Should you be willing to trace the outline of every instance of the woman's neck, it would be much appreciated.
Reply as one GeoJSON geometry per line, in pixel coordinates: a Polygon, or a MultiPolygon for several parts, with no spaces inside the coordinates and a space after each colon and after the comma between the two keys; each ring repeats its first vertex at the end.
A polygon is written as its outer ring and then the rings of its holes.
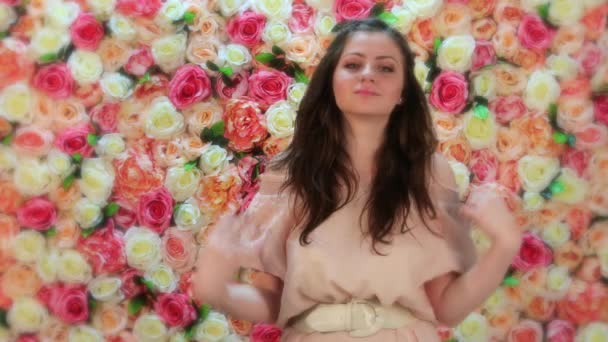
{"type": "Polygon", "coordinates": [[[384,131],[389,117],[353,115],[345,115],[345,122],[346,150],[352,162],[354,170],[359,176],[359,185],[365,187],[371,183],[375,170],[375,157],[376,153],[384,139],[384,131]]]}

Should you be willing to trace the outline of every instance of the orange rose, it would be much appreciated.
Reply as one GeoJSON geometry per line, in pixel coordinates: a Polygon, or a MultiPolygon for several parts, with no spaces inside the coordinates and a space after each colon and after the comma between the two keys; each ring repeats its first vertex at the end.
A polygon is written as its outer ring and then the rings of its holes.
{"type": "Polygon", "coordinates": [[[12,146],[19,155],[24,155],[38,157],[47,154],[51,147],[54,139],[53,133],[47,130],[38,128],[34,126],[32,126],[18,128],[12,142],[12,146]]]}
{"type": "Polygon", "coordinates": [[[521,94],[527,85],[527,75],[522,69],[508,64],[498,64],[491,68],[496,78],[496,91],[498,96],[506,96],[514,94],[517,95],[521,94]]]}
{"type": "Polygon", "coordinates": [[[87,108],[92,107],[102,101],[104,94],[98,82],[94,82],[83,85],[76,85],[73,95],[77,100],[87,108]]]}
{"type": "Polygon", "coordinates": [[[453,35],[457,35],[470,34],[471,30],[471,17],[472,15],[470,9],[465,5],[458,3],[446,3],[440,13],[434,17],[433,22],[437,35],[440,36],[445,37],[453,35]]]}
{"type": "Polygon", "coordinates": [[[291,137],[280,137],[282,138],[270,136],[269,138],[264,141],[262,145],[262,149],[265,155],[270,159],[277,155],[279,153],[285,150],[288,146],[291,140],[291,137]]]}
{"type": "Polygon", "coordinates": [[[20,39],[24,41],[29,41],[31,38],[33,33],[37,30],[43,25],[42,21],[42,17],[26,14],[18,18],[20,19],[11,27],[10,31],[12,37],[20,39]]]}
{"type": "Polygon", "coordinates": [[[5,87],[14,83],[20,80],[28,80],[34,72],[34,64],[26,55],[26,45],[19,41],[13,41],[14,43],[9,45],[5,39],[0,42],[0,90],[5,87]]]}
{"type": "Polygon", "coordinates": [[[221,116],[223,111],[222,107],[213,99],[209,99],[204,102],[198,103],[188,108],[183,111],[184,117],[188,127],[188,133],[198,137],[204,128],[210,127],[212,124],[221,120],[221,116]]]}
{"type": "Polygon", "coordinates": [[[494,20],[499,23],[504,23],[517,27],[522,18],[524,12],[517,0],[505,0],[497,3],[494,12],[493,11],[494,20]]]}
{"type": "Polygon", "coordinates": [[[115,180],[114,187],[116,195],[120,198],[125,200],[132,208],[136,207],[141,195],[163,184],[164,174],[163,170],[154,165],[148,152],[142,151],[138,151],[131,149],[124,157],[113,159],[113,164],[115,171],[115,180]]]}
{"type": "Polygon", "coordinates": [[[199,136],[192,135],[188,136],[181,137],[176,141],[182,153],[186,159],[191,160],[198,158],[206,148],[207,144],[203,143],[199,136]]]}
{"type": "Polygon", "coordinates": [[[56,231],[55,235],[47,239],[49,245],[58,248],[71,248],[75,246],[80,236],[81,231],[78,225],[74,219],[70,215],[66,213],[62,213],[58,219],[55,225],[56,231]]]}
{"type": "Polygon", "coordinates": [[[525,313],[528,317],[533,319],[539,321],[545,322],[553,318],[556,306],[556,302],[547,299],[541,296],[536,296],[527,304],[525,313]]]}
{"type": "Polygon", "coordinates": [[[434,39],[436,36],[435,28],[434,27],[432,18],[421,20],[416,20],[413,24],[411,29],[408,35],[411,40],[428,51],[432,51],[434,47],[434,39]]]}
{"type": "Polygon", "coordinates": [[[477,19],[489,16],[494,10],[496,5],[496,0],[468,0],[467,6],[472,10],[473,18],[477,19]]]}
{"type": "Polygon", "coordinates": [[[591,283],[576,279],[574,279],[572,284],[569,289],[567,295],[557,303],[557,313],[559,318],[570,321],[579,325],[583,325],[600,319],[602,313],[602,309],[601,305],[606,303],[608,296],[608,288],[600,282],[591,283]]]}
{"type": "Polygon", "coordinates": [[[489,41],[493,37],[497,30],[497,23],[492,19],[487,17],[476,20],[472,23],[472,36],[477,40],[482,40],[489,41]]]}
{"type": "Polygon", "coordinates": [[[512,58],[512,62],[519,65],[525,69],[530,70],[538,68],[545,64],[545,53],[539,50],[533,50],[520,47],[516,51],[512,58]]]}
{"type": "Polygon", "coordinates": [[[17,207],[18,209],[23,201],[23,199],[21,195],[12,182],[8,181],[0,181],[0,212],[9,214],[16,213],[17,207]]]}
{"type": "Polygon", "coordinates": [[[606,25],[606,17],[608,14],[608,4],[603,4],[592,8],[588,9],[586,14],[581,20],[586,29],[585,32],[585,38],[588,40],[597,40],[601,36],[605,29],[606,25]]]}
{"type": "Polygon", "coordinates": [[[19,231],[19,226],[17,221],[14,216],[10,216],[2,214],[0,214],[0,274],[5,272],[5,270],[15,261],[12,257],[12,241],[19,231]]]}
{"type": "Polygon", "coordinates": [[[24,296],[34,297],[42,285],[41,279],[39,278],[34,269],[29,266],[21,264],[16,264],[9,267],[3,275],[0,285],[2,288],[2,292],[8,297],[12,299],[24,296]]]}
{"type": "Polygon", "coordinates": [[[515,27],[506,24],[500,23],[497,28],[496,32],[492,39],[493,46],[497,56],[499,57],[503,57],[509,60],[511,59],[520,47],[518,41],[515,27]]]}
{"type": "Polygon", "coordinates": [[[501,162],[513,160],[517,160],[524,156],[525,152],[525,147],[527,144],[527,137],[521,134],[521,132],[511,128],[500,127],[497,133],[497,137],[495,149],[493,151],[501,162]]]}
{"type": "Polygon", "coordinates": [[[580,268],[576,271],[576,277],[582,280],[589,282],[593,282],[600,281],[602,276],[601,268],[601,264],[598,258],[594,256],[595,257],[588,257],[584,258],[580,268]]]}
{"type": "Polygon", "coordinates": [[[239,335],[244,336],[249,335],[251,331],[253,326],[252,322],[238,319],[228,316],[228,321],[233,330],[239,335]]]}
{"type": "Polygon", "coordinates": [[[585,30],[582,25],[566,25],[559,27],[553,39],[551,50],[556,54],[562,53],[571,55],[581,50],[584,40],[585,30]]]}
{"type": "Polygon", "coordinates": [[[70,99],[53,102],[53,110],[52,114],[53,120],[53,130],[57,132],[84,122],[88,120],[85,107],[79,102],[71,99],[70,99]]]}
{"type": "Polygon", "coordinates": [[[3,137],[9,134],[10,131],[11,133],[12,127],[12,126],[8,120],[4,118],[0,117],[0,136],[4,136],[3,137]]]}
{"type": "Polygon", "coordinates": [[[71,186],[66,189],[62,186],[55,187],[50,190],[49,195],[49,199],[54,202],[59,210],[69,210],[73,208],[76,203],[82,196],[78,183],[79,182],[73,182],[71,186]]]}
{"type": "Polygon", "coordinates": [[[538,267],[525,272],[521,277],[521,283],[520,285],[523,289],[527,296],[529,296],[525,302],[527,305],[531,299],[535,296],[542,294],[545,286],[547,274],[547,267],[538,267]]]}
{"type": "Polygon", "coordinates": [[[499,164],[498,173],[498,183],[504,186],[515,193],[518,193],[521,187],[521,183],[518,177],[517,166],[517,160],[512,160],[507,162],[499,164]]]}
{"type": "Polygon", "coordinates": [[[166,168],[171,166],[182,165],[188,161],[184,156],[181,147],[177,141],[155,140],[152,143],[152,147],[153,157],[155,161],[159,167],[166,168]]]}
{"type": "Polygon", "coordinates": [[[492,336],[496,337],[503,340],[514,325],[515,326],[519,321],[519,312],[512,307],[509,306],[499,309],[492,313],[488,317],[488,322],[491,328],[492,336]]]}
{"type": "MultiPolygon", "coordinates": [[[[520,311],[525,307],[525,303],[527,302],[526,298],[528,296],[522,286],[507,286],[509,287],[504,287],[504,291],[510,305],[516,310],[520,311]]],[[[521,278],[521,276],[515,278],[521,278]]]]}
{"type": "Polygon", "coordinates": [[[567,267],[571,272],[578,267],[582,261],[583,257],[583,252],[580,246],[578,246],[574,241],[568,241],[557,248],[554,252],[554,263],[559,266],[567,267]]]}
{"type": "Polygon", "coordinates": [[[100,43],[98,48],[96,52],[101,58],[105,72],[112,72],[116,71],[125,65],[130,55],[130,51],[129,47],[126,42],[115,38],[104,38],[100,43]]]}
{"type": "Polygon", "coordinates": [[[114,304],[107,304],[105,303],[93,312],[93,326],[105,335],[113,335],[118,333],[127,327],[128,319],[128,315],[125,307],[114,304]]]}
{"type": "Polygon", "coordinates": [[[530,113],[530,114],[514,120],[511,123],[511,127],[520,131],[521,134],[528,137],[528,144],[525,148],[529,149],[527,153],[533,153],[546,156],[559,156],[564,148],[564,145],[555,143],[552,137],[553,130],[550,124],[548,117],[542,113],[530,113]]]}
{"type": "Polygon", "coordinates": [[[212,176],[208,176],[202,177],[200,184],[195,197],[199,202],[203,212],[214,216],[230,210],[230,206],[235,206],[240,192],[241,180],[235,171],[228,171],[223,174],[212,176]]]}
{"type": "Polygon", "coordinates": [[[462,129],[462,121],[457,118],[453,115],[443,113],[439,112],[434,112],[432,116],[433,121],[437,138],[441,141],[443,141],[456,138],[462,129]]]}
{"type": "Polygon", "coordinates": [[[587,230],[592,218],[593,214],[591,210],[586,207],[580,206],[570,208],[567,213],[565,219],[570,228],[571,234],[571,239],[576,241],[584,235],[587,230]]]}
{"type": "Polygon", "coordinates": [[[566,204],[553,201],[548,201],[550,202],[546,202],[542,209],[538,210],[534,216],[533,224],[537,226],[544,226],[550,223],[555,221],[559,221],[563,220],[567,211],[568,207],[566,204]]]}
{"type": "Polygon", "coordinates": [[[457,138],[444,141],[439,144],[439,150],[449,159],[455,160],[467,165],[471,158],[472,151],[467,139],[462,136],[455,137],[457,138]]]}

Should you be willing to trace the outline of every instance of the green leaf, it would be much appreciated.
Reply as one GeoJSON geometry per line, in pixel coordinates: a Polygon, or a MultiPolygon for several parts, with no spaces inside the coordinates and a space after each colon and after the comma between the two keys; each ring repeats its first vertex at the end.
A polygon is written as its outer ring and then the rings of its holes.
{"type": "Polygon", "coordinates": [[[283,55],[285,54],[284,50],[283,50],[279,47],[277,45],[273,45],[272,48],[272,50],[273,54],[278,55],[283,55]]]}
{"type": "Polygon", "coordinates": [[[150,73],[148,72],[146,72],[138,81],[137,83],[140,84],[142,84],[149,81],[150,79],[150,73]]]}
{"type": "Polygon", "coordinates": [[[57,231],[55,226],[53,226],[44,232],[45,237],[52,237],[56,235],[57,231]]]}
{"type": "Polygon", "coordinates": [[[517,278],[510,276],[508,277],[506,277],[503,281],[503,285],[513,287],[511,286],[515,286],[519,285],[519,281],[517,278]]]}
{"type": "Polygon", "coordinates": [[[82,155],[80,153],[76,153],[72,155],[72,158],[74,162],[79,163],[82,161],[82,155]]]}
{"type": "Polygon", "coordinates": [[[146,302],[146,299],[144,295],[139,295],[129,300],[128,305],[128,311],[129,315],[134,316],[138,314],[144,306],[146,302]]]}
{"type": "Polygon", "coordinates": [[[173,213],[174,213],[181,207],[182,203],[178,203],[174,205],[173,209],[173,213]]]}
{"type": "Polygon", "coordinates": [[[488,108],[486,106],[482,105],[476,105],[473,110],[473,112],[474,116],[480,119],[484,120],[488,118],[489,112],[488,108]]]}
{"type": "Polygon", "coordinates": [[[208,61],[207,60],[206,65],[210,70],[215,71],[219,71],[219,67],[217,65],[210,61],[208,61]]]}
{"type": "Polygon", "coordinates": [[[567,142],[568,141],[568,137],[565,133],[558,131],[553,133],[553,139],[556,143],[561,144],[563,144],[567,142]]]}
{"type": "Polygon", "coordinates": [[[217,145],[221,147],[225,147],[228,144],[229,140],[223,136],[217,136],[219,137],[215,137],[212,141],[211,140],[212,144],[217,145]]]}
{"type": "Polygon", "coordinates": [[[75,174],[71,174],[65,178],[62,183],[63,188],[66,190],[71,187],[76,178],[75,174]]]}
{"type": "Polygon", "coordinates": [[[200,306],[199,311],[199,318],[200,322],[203,322],[208,316],[211,311],[212,307],[211,306],[207,304],[204,304],[200,306]]]}
{"type": "Polygon", "coordinates": [[[89,237],[90,235],[94,233],[95,229],[95,227],[91,227],[91,228],[82,229],[81,231],[81,235],[85,238],[89,237]]]}
{"type": "Polygon", "coordinates": [[[387,25],[394,26],[398,21],[398,17],[392,13],[390,12],[383,12],[377,17],[386,23],[387,25]]]}
{"type": "Polygon", "coordinates": [[[196,15],[194,12],[188,11],[184,14],[183,18],[184,22],[190,25],[192,25],[194,22],[195,17],[196,19],[196,15]]]}
{"type": "Polygon", "coordinates": [[[489,102],[488,101],[487,99],[481,96],[475,96],[473,101],[480,105],[483,105],[487,107],[489,102]]]}
{"type": "Polygon", "coordinates": [[[98,140],[99,139],[97,135],[90,133],[88,134],[87,135],[87,143],[92,146],[95,146],[97,144],[98,140]]]}
{"type": "Polygon", "coordinates": [[[564,191],[565,190],[565,186],[563,182],[558,180],[554,180],[550,185],[549,188],[552,194],[558,194],[564,191]]]}
{"type": "Polygon", "coordinates": [[[262,63],[266,64],[276,58],[277,57],[273,54],[271,53],[260,53],[255,56],[255,58],[256,60],[262,63]]]}
{"type": "Polygon", "coordinates": [[[225,129],[224,123],[223,121],[219,121],[214,124],[213,124],[211,128],[212,132],[215,136],[219,136],[217,135],[223,136],[224,132],[224,127],[225,129]]]}
{"type": "Polygon", "coordinates": [[[436,37],[433,42],[434,46],[433,50],[435,55],[439,54],[438,53],[438,50],[441,45],[442,41],[442,39],[438,37],[436,37]]]}
{"type": "Polygon", "coordinates": [[[576,137],[574,135],[570,134],[568,134],[567,138],[567,142],[569,146],[574,148],[576,145],[576,137]]]}
{"type": "Polygon", "coordinates": [[[231,77],[233,74],[234,73],[232,68],[229,66],[225,67],[222,67],[219,69],[221,73],[229,77],[231,77]]]}
{"type": "Polygon", "coordinates": [[[222,81],[226,86],[230,87],[234,86],[234,83],[231,78],[226,75],[222,73],[221,76],[222,81]]]}
{"type": "Polygon", "coordinates": [[[12,133],[10,133],[2,139],[2,144],[6,146],[9,146],[11,143],[14,136],[14,134],[12,133]]]}
{"type": "Polygon", "coordinates": [[[88,297],[88,303],[89,309],[90,311],[94,311],[97,306],[98,303],[97,302],[93,297],[89,296],[88,297]]]}
{"type": "Polygon", "coordinates": [[[153,283],[149,280],[144,277],[141,277],[141,283],[151,292],[155,292],[155,287],[153,283]]]}
{"type": "Polygon", "coordinates": [[[373,17],[377,17],[383,13],[384,11],[384,4],[382,3],[376,3],[373,7],[370,13],[370,16],[373,17]]]}
{"type": "Polygon", "coordinates": [[[58,59],[58,57],[57,53],[49,53],[42,55],[40,58],[40,62],[43,63],[49,63],[54,61],[58,59]]]}
{"type": "Polygon", "coordinates": [[[300,70],[296,70],[295,73],[295,78],[296,82],[307,84],[309,84],[310,80],[309,79],[305,74],[304,72],[300,70]]]}
{"type": "Polygon", "coordinates": [[[1,309],[0,310],[0,325],[5,327],[8,328],[9,326],[7,320],[7,313],[5,310],[1,309]]]}
{"type": "Polygon", "coordinates": [[[104,209],[104,213],[106,217],[111,217],[113,216],[117,213],[120,208],[119,204],[115,202],[110,202],[104,209]]]}
{"type": "Polygon", "coordinates": [[[557,122],[557,119],[558,107],[556,103],[551,103],[548,110],[549,120],[551,125],[554,129],[559,130],[559,126],[557,122]]]}
{"type": "Polygon", "coordinates": [[[549,3],[545,3],[547,4],[543,4],[536,7],[538,15],[544,20],[548,20],[549,7],[549,3]]]}
{"type": "Polygon", "coordinates": [[[446,342],[458,342],[458,340],[454,338],[451,338],[445,341],[446,342]]]}
{"type": "Polygon", "coordinates": [[[189,171],[196,167],[196,166],[198,163],[198,159],[187,162],[184,166],[184,169],[187,171],[189,171]]]}
{"type": "Polygon", "coordinates": [[[540,195],[546,200],[550,200],[552,198],[552,194],[550,189],[548,188],[542,191],[541,191],[540,195]]]}
{"type": "Polygon", "coordinates": [[[8,37],[9,33],[8,31],[3,31],[5,32],[0,32],[0,39],[4,39],[4,38],[8,37]]]}
{"type": "Polygon", "coordinates": [[[260,169],[260,165],[259,163],[255,165],[252,174],[252,180],[256,180],[258,177],[260,173],[259,171],[260,169]]]}

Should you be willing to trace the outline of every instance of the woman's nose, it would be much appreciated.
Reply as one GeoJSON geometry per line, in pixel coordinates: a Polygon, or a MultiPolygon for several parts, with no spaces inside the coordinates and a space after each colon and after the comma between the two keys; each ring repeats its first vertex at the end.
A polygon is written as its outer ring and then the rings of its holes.
{"type": "Polygon", "coordinates": [[[362,68],[361,72],[361,76],[362,80],[367,80],[374,81],[375,76],[374,73],[373,67],[370,65],[366,65],[362,68]]]}

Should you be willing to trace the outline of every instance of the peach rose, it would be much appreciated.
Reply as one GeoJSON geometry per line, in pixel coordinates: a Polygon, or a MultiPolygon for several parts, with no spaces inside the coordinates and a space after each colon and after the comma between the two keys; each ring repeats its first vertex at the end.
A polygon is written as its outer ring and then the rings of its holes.
{"type": "Polygon", "coordinates": [[[130,56],[130,48],[127,43],[116,38],[111,37],[107,37],[102,40],[97,49],[96,52],[101,58],[105,72],[112,72],[117,71],[126,64],[130,56]]]}
{"type": "Polygon", "coordinates": [[[70,187],[66,189],[62,186],[56,187],[50,190],[49,195],[49,199],[56,205],[58,210],[69,210],[73,208],[76,203],[82,196],[78,182],[74,182],[70,187]]]}
{"type": "Polygon", "coordinates": [[[189,38],[186,50],[186,57],[189,62],[204,65],[208,61],[219,63],[218,55],[221,43],[216,37],[206,35],[198,33],[193,33],[189,38]]]}
{"type": "Polygon", "coordinates": [[[468,35],[471,31],[471,20],[472,14],[469,8],[465,5],[457,3],[446,3],[443,7],[440,13],[433,18],[433,23],[437,33],[439,36],[446,37],[454,35],[468,35]]]}
{"type": "Polygon", "coordinates": [[[521,321],[509,331],[507,338],[507,342],[539,342],[543,341],[543,329],[540,323],[529,319],[521,321]]]}
{"type": "Polygon", "coordinates": [[[52,118],[52,129],[56,132],[64,130],[69,130],[74,128],[74,126],[86,124],[88,120],[86,113],[86,109],[83,104],[73,99],[65,99],[67,100],[56,101],[52,102],[51,106],[50,114],[52,118]]]}
{"type": "Polygon", "coordinates": [[[492,38],[492,42],[497,56],[505,58],[509,60],[513,57],[519,48],[519,44],[517,40],[516,31],[515,27],[510,25],[499,22],[496,32],[492,38]]]}
{"type": "Polygon", "coordinates": [[[234,318],[229,316],[228,321],[232,329],[239,335],[244,336],[249,335],[252,329],[253,325],[254,324],[250,321],[244,320],[234,318]]]}
{"type": "Polygon", "coordinates": [[[512,328],[518,324],[519,320],[519,312],[514,308],[510,306],[506,306],[488,315],[488,321],[492,331],[492,335],[501,339],[504,340],[507,334],[512,328]]]}
{"type": "Polygon", "coordinates": [[[600,281],[602,277],[601,264],[599,258],[595,257],[585,257],[580,267],[576,273],[576,277],[584,281],[589,282],[595,282],[600,281]]]}
{"type": "Polygon", "coordinates": [[[447,114],[440,112],[433,112],[432,114],[435,132],[439,140],[443,141],[451,139],[456,138],[462,129],[462,121],[452,115],[447,114]]]}
{"type": "Polygon", "coordinates": [[[12,146],[19,155],[24,155],[36,157],[41,156],[48,153],[52,145],[54,137],[52,132],[33,126],[27,126],[25,127],[21,127],[16,130],[15,135],[12,142],[12,146]]]}
{"type": "Polygon", "coordinates": [[[505,161],[516,160],[522,157],[525,153],[525,148],[527,140],[520,132],[511,128],[500,127],[497,133],[496,146],[494,150],[493,150],[499,161],[503,162],[505,161]]]}
{"type": "Polygon", "coordinates": [[[472,11],[473,18],[477,19],[489,16],[494,10],[496,5],[496,0],[471,0],[464,2],[472,11]]]}
{"type": "Polygon", "coordinates": [[[572,131],[582,126],[588,125],[593,122],[593,111],[592,102],[586,99],[582,99],[574,96],[569,96],[563,97],[559,100],[557,115],[557,124],[563,129],[567,131],[572,131]]]}
{"type": "Polygon", "coordinates": [[[227,170],[224,174],[215,176],[206,176],[202,178],[199,188],[194,197],[199,201],[201,209],[205,212],[213,216],[219,214],[229,211],[236,206],[237,197],[240,193],[241,180],[236,171],[227,170]]]}
{"type": "Polygon", "coordinates": [[[34,72],[34,64],[26,54],[26,45],[22,41],[5,39],[0,42],[0,90],[7,86],[15,83],[20,80],[28,80],[34,72]]]}
{"type": "Polygon", "coordinates": [[[214,123],[221,120],[223,109],[215,99],[211,98],[203,103],[196,104],[193,106],[183,111],[183,114],[188,127],[187,129],[189,134],[199,137],[204,128],[209,127],[214,123]]]}
{"type": "Polygon", "coordinates": [[[496,78],[496,92],[498,96],[521,95],[527,84],[527,76],[523,70],[514,66],[507,64],[498,64],[491,68],[496,78]]]}
{"type": "Polygon", "coordinates": [[[95,310],[93,314],[93,326],[105,335],[113,335],[117,334],[127,327],[128,321],[128,313],[126,307],[113,304],[107,304],[103,303],[100,308],[95,310]]]}
{"type": "Polygon", "coordinates": [[[556,249],[554,255],[554,263],[559,266],[563,266],[567,268],[572,271],[578,267],[582,261],[583,257],[583,251],[579,245],[572,241],[568,241],[556,249]]]}
{"type": "Polygon", "coordinates": [[[171,228],[164,232],[162,240],[162,254],[164,262],[175,271],[178,273],[183,273],[191,270],[195,262],[197,248],[191,231],[185,231],[175,228],[171,228]]]}
{"type": "Polygon", "coordinates": [[[513,0],[504,0],[498,2],[495,7],[493,14],[494,19],[496,22],[503,23],[515,26],[519,24],[524,14],[524,12],[519,3],[519,1],[513,0]]]}
{"type": "Polygon", "coordinates": [[[458,136],[458,137],[444,141],[439,143],[439,150],[449,159],[455,160],[460,162],[464,164],[468,164],[471,157],[472,151],[467,139],[462,136],[458,136]]]}
{"type": "Polygon", "coordinates": [[[279,153],[285,150],[291,141],[291,137],[277,137],[271,136],[263,142],[262,147],[264,154],[267,158],[271,158],[275,156],[279,153]]]}
{"type": "Polygon", "coordinates": [[[74,91],[73,96],[80,103],[87,108],[89,108],[99,103],[102,99],[104,94],[98,82],[81,85],[77,85],[74,91]]]}
{"type": "Polygon", "coordinates": [[[566,223],[570,226],[571,236],[571,240],[577,241],[587,230],[590,224],[593,213],[589,208],[582,206],[578,207],[573,207],[568,210],[565,219],[566,223]]]}
{"type": "Polygon", "coordinates": [[[601,37],[602,33],[606,31],[605,30],[608,12],[608,4],[602,4],[588,9],[586,13],[581,20],[581,22],[585,27],[585,36],[586,40],[596,40],[601,37]]]}
{"type": "Polygon", "coordinates": [[[487,17],[476,20],[472,23],[472,36],[477,40],[482,40],[489,41],[495,34],[497,30],[497,23],[492,19],[487,17]]]}
{"type": "Polygon", "coordinates": [[[142,194],[150,190],[161,186],[164,178],[164,172],[154,165],[150,157],[147,153],[142,153],[132,148],[122,157],[114,159],[113,163],[115,174],[114,190],[118,198],[122,199],[133,208],[135,208],[139,198],[142,194]]]}
{"type": "Polygon", "coordinates": [[[10,214],[15,213],[22,203],[23,199],[20,193],[15,186],[11,181],[0,181],[0,212],[10,214]]]}
{"type": "Polygon", "coordinates": [[[12,299],[20,297],[31,297],[36,294],[42,285],[42,281],[41,280],[33,268],[27,265],[19,264],[14,264],[5,271],[1,280],[0,286],[2,287],[2,292],[8,297],[12,299]]]}
{"type": "Polygon", "coordinates": [[[511,58],[513,63],[519,65],[524,69],[529,71],[540,67],[544,66],[545,62],[545,55],[543,51],[523,48],[519,48],[511,58]]]}
{"type": "Polygon", "coordinates": [[[553,317],[555,310],[556,306],[556,302],[548,299],[542,296],[534,296],[528,303],[525,312],[528,317],[537,321],[541,321],[542,322],[547,321],[553,317]]]}
{"type": "Polygon", "coordinates": [[[300,66],[305,67],[312,65],[317,64],[319,47],[316,37],[311,34],[307,35],[294,35],[285,44],[286,57],[290,60],[300,64],[300,66]]]}
{"type": "Polygon", "coordinates": [[[499,164],[498,173],[498,183],[504,186],[510,190],[516,193],[520,191],[521,187],[521,183],[518,176],[517,169],[517,160],[512,160],[507,162],[499,164]]]}
{"type": "MultiPolygon", "coordinates": [[[[230,100],[227,104],[222,118],[225,123],[225,128],[224,135],[229,141],[229,147],[238,151],[246,151],[252,149],[255,145],[260,143],[268,134],[266,127],[266,118],[262,114],[260,109],[255,102],[238,99],[236,100],[230,100]]],[[[260,85],[255,86],[262,95],[266,92],[263,91],[264,86],[260,85]]],[[[250,80],[250,87],[254,86],[250,80]]],[[[275,86],[268,85],[272,88],[275,86]]]]}
{"type": "Polygon", "coordinates": [[[602,311],[602,304],[608,296],[608,288],[600,282],[591,283],[576,279],[575,278],[572,284],[568,291],[566,297],[559,301],[557,305],[557,314],[560,319],[567,320],[575,324],[583,325],[600,319],[600,315],[602,311]]]}
{"type": "Polygon", "coordinates": [[[582,149],[593,149],[599,147],[605,146],[608,141],[608,130],[607,126],[592,123],[577,127],[573,132],[576,138],[576,147],[582,149]]]}
{"type": "Polygon", "coordinates": [[[583,25],[564,25],[559,28],[554,36],[551,50],[556,54],[565,54],[572,55],[579,51],[582,47],[584,40],[585,31],[583,25]]]}
{"type": "Polygon", "coordinates": [[[7,267],[14,263],[12,256],[12,241],[19,231],[19,226],[17,220],[12,216],[0,214],[0,273],[4,273],[7,267]]]}
{"type": "Polygon", "coordinates": [[[70,248],[74,247],[81,236],[81,232],[80,228],[74,219],[66,213],[61,213],[55,225],[56,232],[55,235],[47,239],[49,246],[63,249],[70,248]]]}
{"type": "Polygon", "coordinates": [[[426,18],[428,19],[421,20],[419,19],[415,21],[408,35],[409,40],[411,40],[428,51],[432,51],[434,47],[434,40],[437,34],[434,27],[432,18],[426,18]]]}

